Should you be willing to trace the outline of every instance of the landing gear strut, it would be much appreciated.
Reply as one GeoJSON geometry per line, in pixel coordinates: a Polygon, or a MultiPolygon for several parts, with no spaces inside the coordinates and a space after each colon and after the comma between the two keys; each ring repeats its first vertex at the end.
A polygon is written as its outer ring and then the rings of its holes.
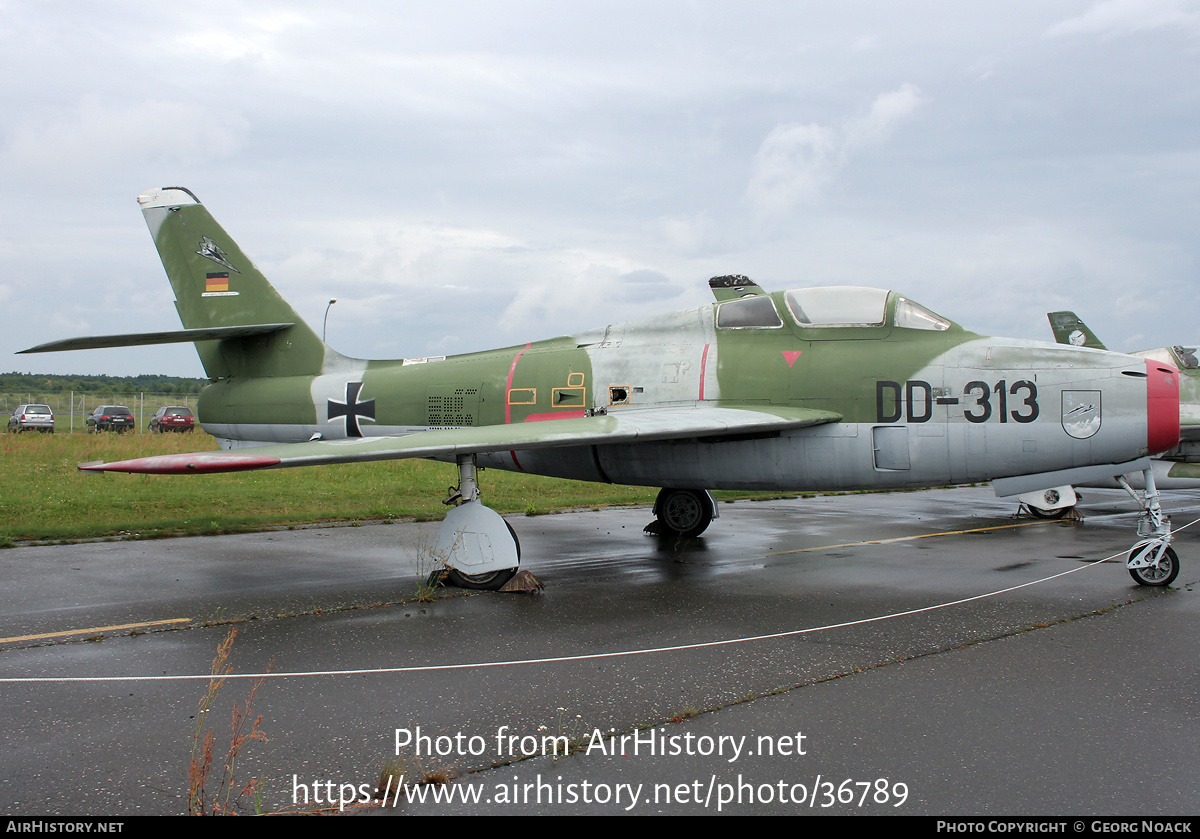
{"type": "Polygon", "coordinates": [[[1140,538],[1128,555],[1127,568],[1133,579],[1140,585],[1164,587],[1172,584],[1179,572],[1179,558],[1170,545],[1173,539],[1169,516],[1163,513],[1159,501],[1160,494],[1156,486],[1152,469],[1148,468],[1143,471],[1145,489],[1140,499],[1123,475],[1116,478],[1122,487],[1138,502],[1143,511],[1138,524],[1138,534],[1140,538]]]}
{"type": "Polygon", "coordinates": [[[452,489],[445,503],[456,506],[447,515],[439,528],[433,547],[434,558],[445,566],[449,583],[463,588],[478,590],[498,590],[517,573],[520,557],[520,547],[515,533],[503,518],[480,501],[476,473],[475,454],[457,456],[460,484],[452,489]]]}
{"type": "Polygon", "coordinates": [[[658,495],[653,510],[657,519],[646,527],[646,533],[690,538],[698,536],[703,533],[718,515],[716,505],[710,493],[702,490],[663,488],[658,495]]]}

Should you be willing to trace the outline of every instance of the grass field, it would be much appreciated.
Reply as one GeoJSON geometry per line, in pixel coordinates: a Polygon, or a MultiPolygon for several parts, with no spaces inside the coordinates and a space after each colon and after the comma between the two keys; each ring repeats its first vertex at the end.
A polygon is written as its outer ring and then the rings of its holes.
{"type": "MultiPolygon", "coordinates": [[[[251,531],[273,526],[320,522],[399,518],[442,519],[447,508],[441,504],[448,487],[457,484],[456,467],[422,459],[275,470],[220,475],[170,476],[80,473],[77,462],[119,460],[148,455],[217,449],[214,439],[198,431],[192,434],[7,434],[0,436],[0,547],[31,541],[65,541],[98,537],[138,538],[251,531]]],[[[487,469],[480,477],[486,503],[501,513],[542,513],[564,508],[653,503],[656,489],[560,480],[487,469]]],[[[744,497],[763,494],[740,493],[723,497],[744,497]]]]}

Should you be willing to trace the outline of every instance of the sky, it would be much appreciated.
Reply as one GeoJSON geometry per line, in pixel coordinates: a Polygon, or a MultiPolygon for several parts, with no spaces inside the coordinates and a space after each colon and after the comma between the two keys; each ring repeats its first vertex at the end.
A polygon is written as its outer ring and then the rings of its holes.
{"type": "Polygon", "coordinates": [[[147,188],[182,185],[193,191],[276,287],[318,332],[329,300],[328,341],[343,354],[374,359],[453,354],[521,343],[710,302],[709,276],[745,273],[769,291],[822,284],[894,288],[977,333],[1050,340],[1046,311],[1074,309],[1113,350],[1200,341],[1195,321],[1200,254],[1200,0],[1086,0],[761,2],[256,2],[56,4],[0,1],[0,348],[3,369],[39,373],[204,375],[190,344],[17,357],[18,350],[59,337],[179,329],[172,295],[135,200],[147,188]]]}

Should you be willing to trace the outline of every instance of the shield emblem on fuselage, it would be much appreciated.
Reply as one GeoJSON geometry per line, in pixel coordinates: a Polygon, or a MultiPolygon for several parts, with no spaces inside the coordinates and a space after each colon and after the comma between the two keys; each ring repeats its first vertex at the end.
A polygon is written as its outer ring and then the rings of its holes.
{"type": "Polygon", "coordinates": [[[1067,434],[1076,439],[1086,439],[1096,434],[1100,428],[1102,419],[1101,404],[1101,390],[1063,390],[1062,395],[1062,425],[1067,434]]]}

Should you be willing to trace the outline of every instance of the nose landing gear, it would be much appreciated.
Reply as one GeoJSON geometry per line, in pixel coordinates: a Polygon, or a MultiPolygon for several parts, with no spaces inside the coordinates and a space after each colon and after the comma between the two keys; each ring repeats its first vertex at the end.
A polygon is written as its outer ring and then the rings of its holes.
{"type": "Polygon", "coordinates": [[[1143,471],[1145,489],[1140,499],[1123,475],[1118,477],[1118,482],[1137,502],[1143,511],[1138,524],[1138,535],[1140,539],[1129,553],[1126,565],[1132,578],[1140,585],[1161,587],[1168,586],[1176,579],[1180,569],[1178,555],[1170,545],[1173,539],[1169,517],[1162,510],[1159,502],[1160,494],[1156,486],[1152,469],[1148,468],[1143,471]]]}

